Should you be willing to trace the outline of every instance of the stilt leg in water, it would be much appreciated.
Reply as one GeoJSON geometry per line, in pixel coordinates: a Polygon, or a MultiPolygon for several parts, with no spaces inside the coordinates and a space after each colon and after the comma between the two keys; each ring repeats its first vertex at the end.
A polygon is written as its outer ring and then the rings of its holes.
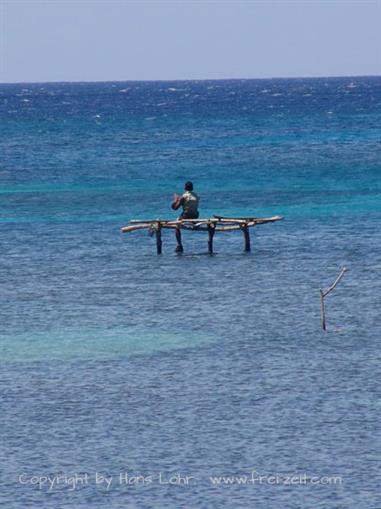
{"type": "Polygon", "coordinates": [[[162,254],[162,246],[161,231],[161,227],[159,223],[156,230],[156,240],[157,250],[157,254],[162,254]]]}
{"type": "Polygon", "coordinates": [[[181,230],[180,228],[176,228],[176,239],[177,243],[176,250],[177,253],[181,253],[183,252],[183,248],[181,234],[181,230]]]}
{"type": "Polygon", "coordinates": [[[209,224],[208,227],[208,250],[209,254],[213,254],[213,239],[215,232],[215,226],[209,224]]]}
{"type": "Polygon", "coordinates": [[[245,225],[242,229],[244,235],[245,245],[245,252],[250,252],[251,250],[250,239],[250,235],[249,228],[246,226],[245,225]]]}

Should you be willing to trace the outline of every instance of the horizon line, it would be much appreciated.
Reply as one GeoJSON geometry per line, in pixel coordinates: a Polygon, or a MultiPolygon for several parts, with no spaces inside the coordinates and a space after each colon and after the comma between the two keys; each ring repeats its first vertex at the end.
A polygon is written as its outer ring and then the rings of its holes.
{"type": "Polygon", "coordinates": [[[97,83],[145,83],[180,82],[187,82],[194,81],[192,82],[209,81],[249,81],[278,80],[325,79],[352,78],[380,78],[381,74],[357,75],[350,75],[338,75],[316,76],[293,76],[250,78],[186,78],[164,79],[147,79],[105,80],[76,80],[48,81],[41,80],[33,81],[1,81],[0,85],[11,85],[34,84],[61,84],[66,83],[70,84],[97,83]]]}

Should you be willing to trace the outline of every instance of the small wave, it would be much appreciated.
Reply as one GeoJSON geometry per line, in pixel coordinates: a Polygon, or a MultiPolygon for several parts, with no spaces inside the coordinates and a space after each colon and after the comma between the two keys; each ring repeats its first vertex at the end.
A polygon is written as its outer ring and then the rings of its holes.
{"type": "Polygon", "coordinates": [[[188,89],[182,88],[177,88],[171,87],[165,90],[172,92],[178,92],[185,91],[188,89]]]}

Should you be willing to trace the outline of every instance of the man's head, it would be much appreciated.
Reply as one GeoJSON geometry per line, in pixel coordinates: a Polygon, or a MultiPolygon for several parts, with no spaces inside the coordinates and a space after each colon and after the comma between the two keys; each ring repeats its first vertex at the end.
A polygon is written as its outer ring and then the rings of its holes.
{"type": "Polygon", "coordinates": [[[193,183],[191,181],[187,181],[185,184],[185,186],[184,186],[186,191],[193,191],[193,183]]]}

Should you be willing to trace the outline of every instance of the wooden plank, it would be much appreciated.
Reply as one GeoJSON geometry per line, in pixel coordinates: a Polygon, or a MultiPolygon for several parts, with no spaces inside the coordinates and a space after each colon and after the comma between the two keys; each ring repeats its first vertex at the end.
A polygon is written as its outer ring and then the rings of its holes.
{"type": "Polygon", "coordinates": [[[168,220],[162,220],[158,218],[156,219],[132,219],[127,222],[132,224],[139,223],[148,223],[150,224],[159,221],[170,221],[168,220]]]}

